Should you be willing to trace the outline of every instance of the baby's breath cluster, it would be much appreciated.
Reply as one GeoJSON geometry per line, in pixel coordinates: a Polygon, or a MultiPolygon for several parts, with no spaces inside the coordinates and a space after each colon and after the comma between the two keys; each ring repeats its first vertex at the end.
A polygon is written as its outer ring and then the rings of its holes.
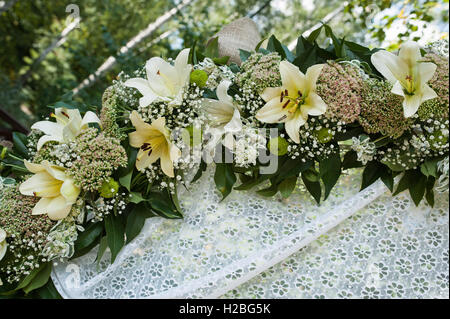
{"type": "Polygon", "coordinates": [[[96,201],[91,204],[86,205],[86,209],[88,213],[88,217],[92,222],[96,222],[101,221],[107,216],[111,214],[121,215],[125,210],[128,203],[128,199],[126,194],[121,192],[115,194],[112,198],[99,197],[96,201]]]}
{"type": "MultiPolygon", "coordinates": [[[[337,152],[335,145],[331,141],[335,138],[336,133],[340,132],[344,133],[346,130],[344,124],[341,122],[334,122],[324,116],[320,116],[316,117],[311,117],[306,124],[300,127],[300,143],[296,145],[289,137],[288,155],[293,159],[300,158],[304,161],[311,159],[320,159],[325,158],[337,152]]],[[[282,134],[281,137],[285,137],[282,134]]]]}

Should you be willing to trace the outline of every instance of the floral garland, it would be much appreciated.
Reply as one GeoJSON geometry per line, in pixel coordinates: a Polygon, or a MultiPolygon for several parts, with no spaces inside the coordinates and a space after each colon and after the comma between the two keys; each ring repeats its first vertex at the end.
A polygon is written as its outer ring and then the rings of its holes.
{"type": "Polygon", "coordinates": [[[216,187],[225,199],[231,191],[257,188],[259,195],[289,197],[298,183],[302,183],[318,203],[326,199],[344,170],[363,167],[362,190],[381,178],[394,195],[408,189],[416,206],[424,199],[433,207],[435,191],[448,191],[449,83],[448,42],[442,41],[423,49],[415,42],[404,42],[397,55],[380,49],[370,49],[336,37],[325,24],[307,38],[299,37],[295,55],[272,36],[252,52],[240,50],[241,64],[227,64],[229,57],[220,56],[217,37],[203,50],[195,48],[182,50],[175,60],[166,61],[158,57],[150,58],[144,67],[131,74],[122,73],[104,93],[100,114],[67,96],[50,107],[54,108],[51,118],[34,124],[28,137],[14,132],[13,146],[2,141],[0,190],[0,294],[9,294],[21,290],[27,293],[48,288],[53,261],[79,257],[99,245],[98,262],[109,247],[112,263],[122,247],[136,237],[148,217],[183,218],[177,195],[177,187],[187,187],[200,178],[207,166],[214,162],[216,187]],[[318,46],[316,40],[323,28],[333,44],[324,49],[318,46]]]}

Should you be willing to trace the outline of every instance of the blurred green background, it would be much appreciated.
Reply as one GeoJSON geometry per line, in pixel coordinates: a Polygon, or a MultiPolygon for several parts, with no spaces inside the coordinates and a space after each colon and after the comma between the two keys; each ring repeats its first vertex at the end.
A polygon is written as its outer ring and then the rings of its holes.
{"type": "MultiPolygon", "coordinates": [[[[422,44],[448,36],[448,0],[428,1],[404,1],[370,0],[353,1],[317,0],[232,0],[226,1],[186,0],[169,1],[148,0],[0,0],[0,107],[27,128],[34,121],[48,115],[47,105],[58,100],[62,95],[75,89],[110,57],[118,62],[89,86],[80,90],[75,98],[91,105],[100,106],[102,93],[121,70],[132,70],[153,56],[173,57],[183,47],[190,47],[195,41],[202,43],[217,32],[222,26],[240,17],[249,16],[258,24],[263,38],[273,33],[285,44],[291,43],[302,33],[324,19],[332,17],[329,23],[337,35],[372,46],[381,46],[394,49],[403,41],[410,39],[420,40],[422,44]],[[148,36],[134,44],[133,48],[124,53],[119,50],[150,24],[155,22],[159,25],[148,36]],[[184,7],[175,14],[170,15],[172,9],[178,5],[184,1],[184,7]],[[168,17],[167,21],[161,23],[161,17],[168,17]],[[80,19],[77,25],[75,17],[80,19]]],[[[10,123],[0,120],[0,128],[9,129],[10,123]]]]}

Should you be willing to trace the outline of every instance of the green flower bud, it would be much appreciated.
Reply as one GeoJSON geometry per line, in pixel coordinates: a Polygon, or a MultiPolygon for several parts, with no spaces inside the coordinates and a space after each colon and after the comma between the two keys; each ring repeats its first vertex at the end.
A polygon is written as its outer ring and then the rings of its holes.
{"type": "Polygon", "coordinates": [[[275,155],[282,156],[286,154],[287,153],[289,144],[286,139],[285,139],[281,137],[277,137],[275,138],[271,138],[268,144],[268,147],[271,153],[275,155]]]}
{"type": "Polygon", "coordinates": [[[205,87],[208,79],[208,75],[205,71],[196,69],[198,70],[196,70],[192,71],[190,75],[190,83],[195,83],[198,87],[202,88],[205,87]]]}
{"type": "Polygon", "coordinates": [[[333,137],[332,132],[329,128],[323,128],[319,130],[315,130],[314,133],[315,137],[317,138],[320,143],[325,144],[331,141],[333,137]]]}
{"type": "Polygon", "coordinates": [[[110,178],[106,181],[104,181],[100,189],[100,196],[106,198],[110,198],[114,197],[117,193],[119,189],[119,183],[112,178],[110,178]]]}

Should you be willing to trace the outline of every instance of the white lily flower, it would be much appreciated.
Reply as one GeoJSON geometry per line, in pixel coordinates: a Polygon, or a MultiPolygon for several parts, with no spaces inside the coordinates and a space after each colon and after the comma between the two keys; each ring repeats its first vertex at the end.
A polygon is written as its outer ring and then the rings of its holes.
{"type": "Polygon", "coordinates": [[[130,117],[132,123],[136,130],[136,131],[129,134],[130,144],[132,147],[139,148],[136,164],[136,168],[140,171],[148,167],[160,159],[160,164],[163,172],[170,177],[174,177],[174,171],[173,162],[177,160],[181,155],[181,151],[170,141],[170,132],[165,125],[165,118],[161,117],[149,124],[143,121],[143,120],[136,111],[133,111],[130,117]]]}
{"type": "Polygon", "coordinates": [[[227,94],[228,89],[231,84],[229,80],[224,80],[217,86],[216,93],[218,100],[212,99],[203,99],[202,103],[205,111],[213,128],[210,132],[216,142],[212,144],[216,146],[218,141],[225,135],[224,145],[229,149],[233,149],[234,141],[233,135],[241,131],[242,129],[242,123],[239,108],[233,102],[233,98],[227,94]]]}
{"type": "Polygon", "coordinates": [[[80,193],[80,188],[76,186],[72,178],[65,174],[65,168],[50,164],[48,161],[44,161],[40,164],[31,163],[25,160],[24,162],[27,169],[35,174],[20,185],[19,190],[23,195],[33,196],[41,198],[33,209],[32,215],[36,215],[47,214],[51,220],[61,220],[68,216],[71,210],[72,206],[76,201],[80,193]]]}
{"type": "Polygon", "coordinates": [[[87,129],[89,123],[100,123],[100,121],[96,114],[90,111],[86,112],[85,116],[82,118],[78,109],[57,108],[51,116],[55,118],[57,122],[45,121],[38,121],[30,128],[42,131],[46,134],[40,138],[37,145],[37,150],[40,150],[44,144],[50,141],[55,141],[59,143],[66,143],[74,140],[83,130],[87,129]]]}
{"type": "Polygon", "coordinates": [[[287,61],[280,62],[280,72],[283,86],[275,88],[267,88],[262,92],[261,96],[267,103],[257,112],[256,117],[259,121],[267,123],[285,123],[285,128],[288,135],[295,143],[300,143],[299,128],[306,123],[309,115],[313,116],[317,116],[325,113],[327,108],[326,104],[316,92],[316,83],[323,67],[322,63],[309,67],[305,75],[294,65],[287,61]]]}
{"type": "Polygon", "coordinates": [[[0,261],[2,260],[5,255],[7,250],[6,233],[1,227],[0,230],[0,261]]]}
{"type": "Polygon", "coordinates": [[[182,104],[184,89],[189,83],[192,66],[188,64],[188,60],[190,49],[183,49],[178,55],[173,65],[158,57],[154,57],[147,61],[146,66],[147,79],[139,78],[133,78],[128,80],[124,83],[126,86],[136,88],[143,96],[140,98],[139,103],[141,107],[145,107],[154,102],[167,102],[171,105],[177,106],[182,104]]]}
{"type": "Polygon", "coordinates": [[[428,86],[427,82],[432,78],[437,67],[434,63],[421,61],[422,58],[419,44],[412,41],[408,41],[401,46],[398,56],[386,51],[379,51],[373,54],[371,58],[372,63],[375,67],[389,82],[393,84],[392,93],[404,97],[403,106],[405,118],[413,116],[424,101],[437,97],[435,91],[428,86]]]}

